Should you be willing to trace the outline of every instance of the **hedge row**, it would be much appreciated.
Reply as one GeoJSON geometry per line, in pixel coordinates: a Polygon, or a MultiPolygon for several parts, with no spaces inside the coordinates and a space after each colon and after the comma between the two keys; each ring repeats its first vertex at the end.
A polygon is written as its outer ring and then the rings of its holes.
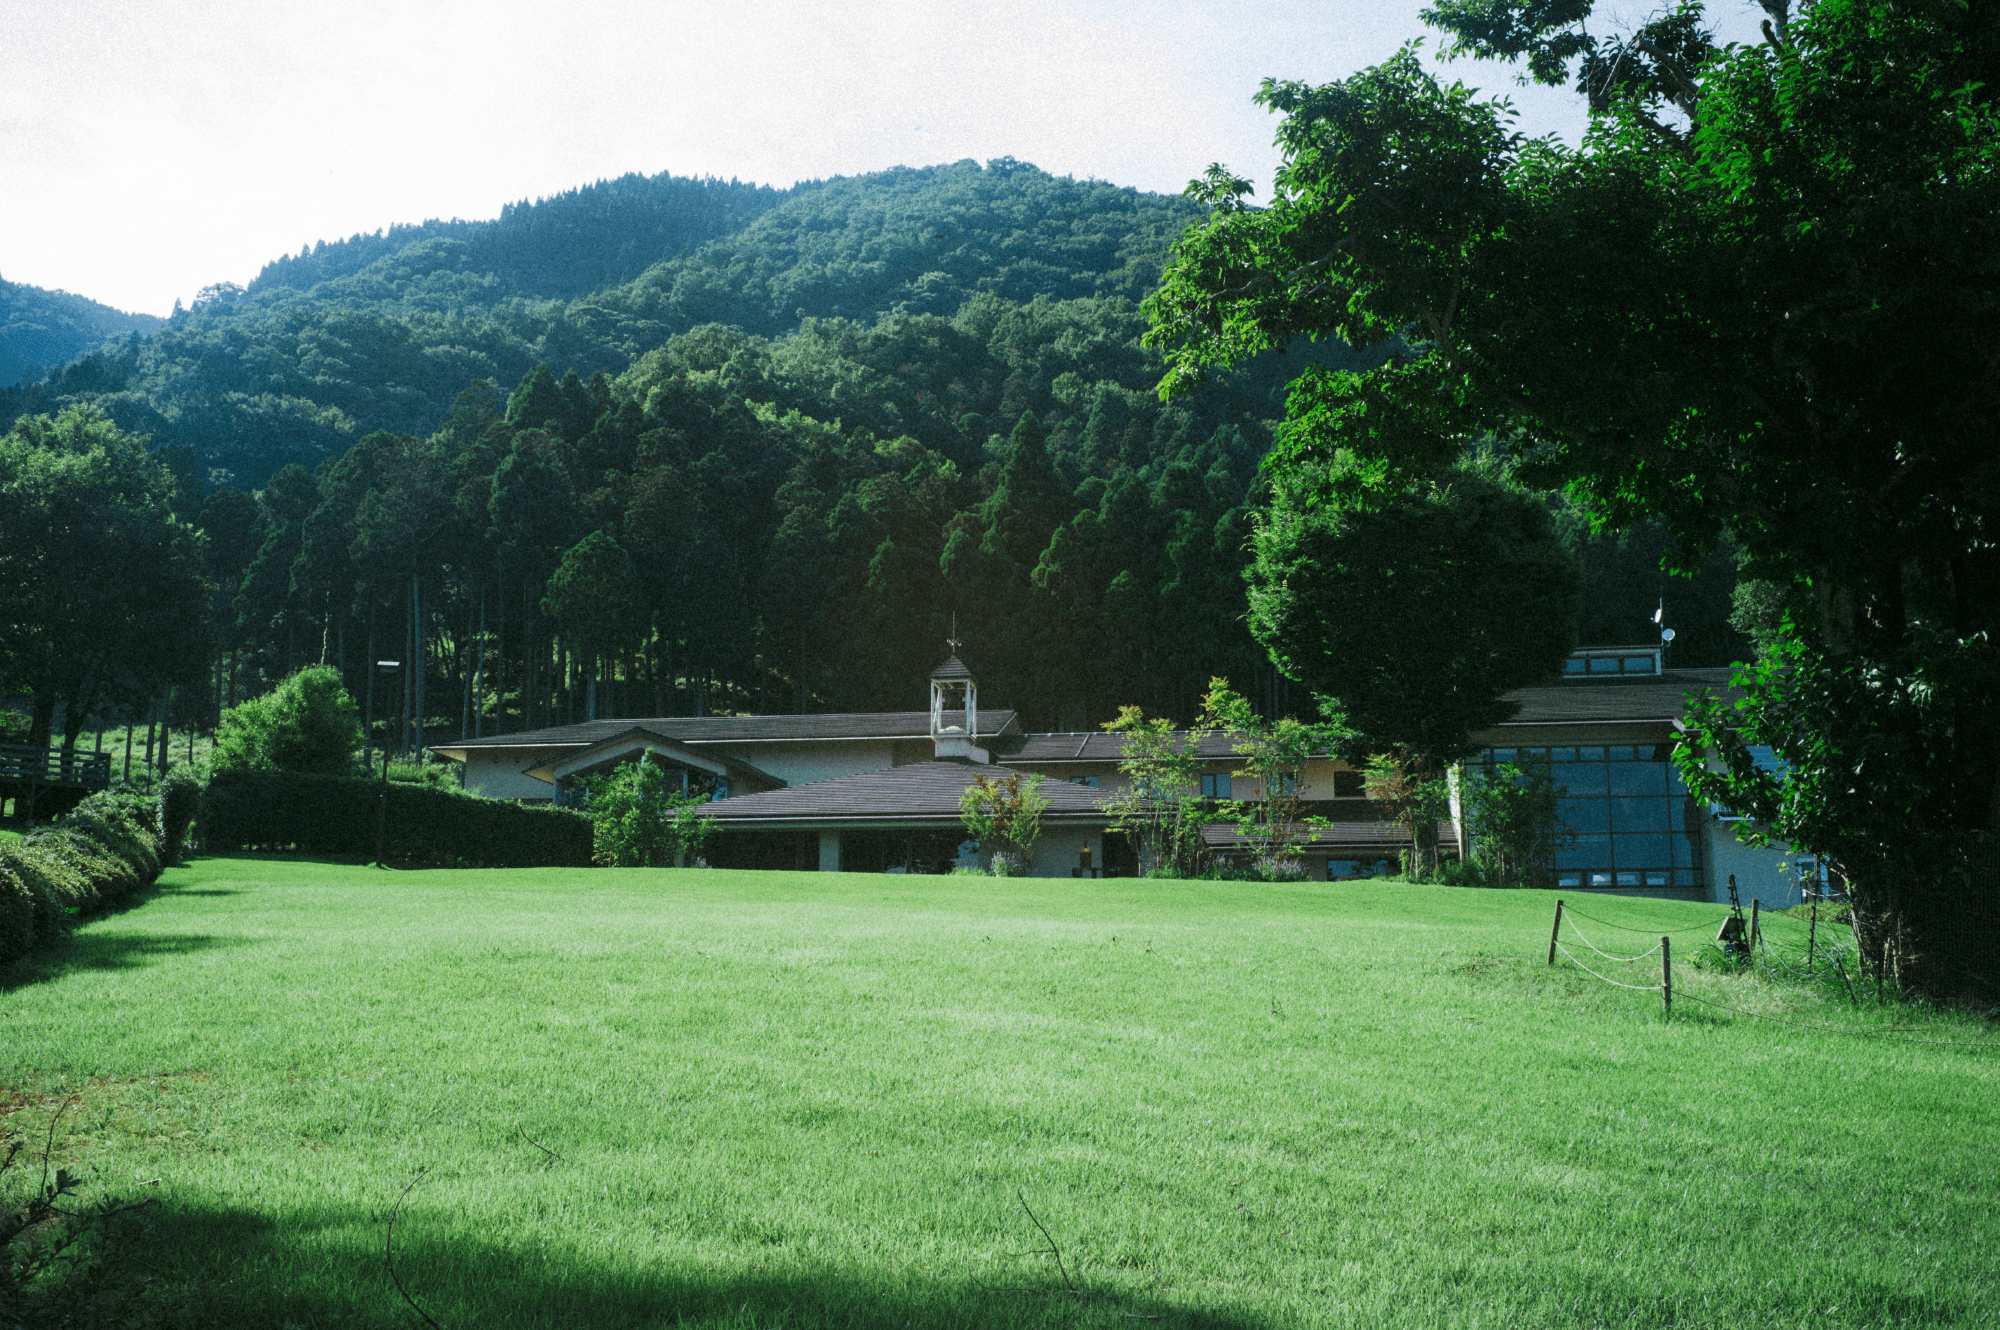
{"type": "MultiPolygon", "coordinates": [[[[445,789],[393,782],[387,786],[386,858],[394,862],[439,866],[589,866],[592,852],[592,824],[585,815],[566,809],[525,806],[445,789]]],[[[291,851],[312,855],[372,859],[375,853],[381,783],[366,778],[244,770],[216,772],[201,802],[205,849],[291,851]]]]}
{"type": "Polygon", "coordinates": [[[156,879],[161,869],[158,838],[150,826],[150,807],[105,792],[88,797],[58,823],[0,847],[0,962],[9,961],[62,933],[77,917],[107,905],[156,879]]]}

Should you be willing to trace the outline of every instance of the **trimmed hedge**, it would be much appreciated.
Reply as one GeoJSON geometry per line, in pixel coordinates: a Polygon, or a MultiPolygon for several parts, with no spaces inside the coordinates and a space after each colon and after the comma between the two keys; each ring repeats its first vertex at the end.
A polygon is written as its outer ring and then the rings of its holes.
{"type": "Polygon", "coordinates": [[[77,917],[95,911],[156,880],[161,868],[157,839],[139,807],[106,792],[88,797],[59,822],[0,848],[0,961],[9,961],[64,932],[77,917]]]}
{"type": "MultiPolygon", "coordinates": [[[[387,857],[392,861],[425,865],[498,867],[589,866],[592,852],[592,823],[583,814],[565,809],[525,806],[457,791],[393,782],[387,788],[387,857]]],[[[254,770],[216,772],[201,802],[205,849],[287,851],[321,856],[372,859],[375,853],[380,783],[373,779],[254,770]]]]}

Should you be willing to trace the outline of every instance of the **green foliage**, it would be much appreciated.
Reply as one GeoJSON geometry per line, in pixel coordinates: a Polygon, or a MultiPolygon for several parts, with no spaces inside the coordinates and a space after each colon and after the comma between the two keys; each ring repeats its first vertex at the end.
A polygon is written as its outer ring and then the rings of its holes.
{"type": "Polygon", "coordinates": [[[1257,781],[1261,801],[1253,808],[1217,809],[1225,817],[1233,811],[1239,818],[1239,832],[1251,842],[1257,871],[1264,880],[1301,880],[1305,867],[1294,857],[1294,849],[1310,836],[1321,820],[1302,817],[1306,764],[1310,758],[1334,753],[1350,736],[1339,721],[1302,722],[1294,717],[1267,718],[1222,678],[1212,678],[1198,728],[1222,733],[1246,762],[1237,774],[1257,781]]]}
{"type": "Polygon", "coordinates": [[[232,707],[224,714],[213,757],[216,770],[259,770],[344,775],[354,771],[354,755],[363,742],[357,706],[344,689],[338,670],[327,665],[307,666],[284,679],[271,692],[232,707]]]}
{"type": "Polygon", "coordinates": [[[584,809],[593,825],[593,861],[601,865],[625,867],[679,867],[699,852],[716,827],[716,817],[706,812],[709,801],[702,795],[669,788],[666,767],[643,759],[620,766],[611,773],[593,779],[586,785],[584,809]]]}
{"type": "Polygon", "coordinates": [[[77,295],[0,280],[0,343],[0,389],[26,379],[40,378],[40,371],[69,363],[111,339],[152,332],[164,322],[156,316],[118,311],[77,295]]]}
{"type": "Polygon", "coordinates": [[[140,806],[105,791],[89,796],[58,823],[41,828],[29,836],[0,843],[0,962],[9,961],[63,933],[80,916],[93,912],[154,881],[161,868],[160,845],[140,806]]]}
{"type": "Polygon", "coordinates": [[[978,772],[960,796],[961,817],[969,835],[994,856],[993,871],[999,876],[1016,875],[1023,871],[1041,831],[1041,819],[1052,801],[1040,791],[1044,777],[1013,772],[995,779],[978,772]]]}
{"type": "Polygon", "coordinates": [[[199,815],[201,794],[204,786],[201,776],[187,764],[175,763],[155,785],[154,823],[159,845],[159,854],[162,866],[173,866],[181,863],[188,835],[199,815]]]}
{"type": "Polygon", "coordinates": [[[1553,886],[1552,871],[1557,853],[1574,840],[1574,834],[1560,820],[1558,807],[1567,790],[1554,784],[1551,761],[1547,757],[1525,756],[1486,770],[1468,770],[1459,794],[1474,841],[1474,856],[1495,886],[1553,886]]]}
{"type": "Polygon", "coordinates": [[[1169,717],[1146,717],[1141,707],[1123,706],[1117,718],[1102,725],[1103,730],[1121,736],[1119,768],[1126,784],[1106,795],[1102,803],[1111,816],[1111,827],[1131,840],[1144,875],[1198,876],[1209,864],[1209,856],[1203,833],[1212,816],[1200,794],[1201,761],[1198,756],[1199,732],[1179,732],[1169,717]]]}
{"type": "MultiPolygon", "coordinates": [[[[2000,297],[2000,105],[1993,96],[1994,19],[1976,5],[1820,0],[1794,20],[1777,4],[1763,44],[1720,46],[1697,3],[1679,5],[1615,40],[1589,36],[1590,3],[1454,0],[1428,15],[1468,55],[1524,60],[1541,82],[1578,81],[1594,118],[1580,147],[1508,134],[1504,107],[1433,79],[1411,53],[1325,88],[1266,83],[1262,101],[1285,114],[1278,196],[1268,210],[1220,213],[1184,239],[1150,311],[1171,358],[1168,388],[1189,386],[1209,368],[1305,336],[1406,336],[1398,357],[1378,370],[1302,378],[1274,468],[1341,498],[1327,464],[1345,449],[1376,484],[1432,475],[1478,435],[1521,440],[1522,479],[1584,498],[1605,529],[1655,521],[1672,539],[1666,562],[1686,573],[1727,540],[1742,554],[1744,576],[1773,585],[1808,683],[1779,670],[1750,679],[1759,726],[1820,806],[1786,818],[1796,843],[1833,858],[1915,955],[1957,953],[1936,912],[1902,916],[1905,847],[2000,833],[2000,713],[1988,704],[2000,666],[2000,591],[1991,532],[2000,515],[2000,479],[1983,422],[2000,396],[2000,363],[1985,353],[2000,297]],[[1863,748],[1878,750],[1866,780],[1832,758],[1863,748]],[[1903,791],[1932,792],[1919,811],[1903,791]]],[[[1977,969],[1943,959],[1928,971],[1911,961],[1910,982],[1939,995],[1977,992],[1977,969]]],[[[1721,755],[1744,740],[1717,729],[1706,746],[1721,755]]],[[[1745,775],[1736,802],[1764,797],[1745,775]]]]}
{"type": "Polygon", "coordinates": [[[0,679],[33,697],[28,743],[48,744],[55,707],[65,704],[67,742],[73,744],[90,713],[101,707],[137,708],[174,683],[200,681],[206,658],[206,593],[199,536],[173,514],[174,479],[136,438],[120,430],[92,406],[75,406],[56,417],[23,417],[0,440],[0,629],[0,679]]]}
{"type": "MultiPolygon", "coordinates": [[[[1340,742],[1345,756],[1396,751],[1403,761],[1430,771],[1476,750],[1473,734],[1507,719],[1515,708],[1501,698],[1506,691],[1555,678],[1572,646],[1581,587],[1576,564],[1551,528],[1546,507],[1537,499],[1485,476],[1452,470],[1435,483],[1320,503],[1306,484],[1282,487],[1256,529],[1250,593],[1251,626],[1284,673],[1327,699],[1346,727],[1340,742]]],[[[1350,475],[1353,465],[1336,464],[1332,471],[1350,475]]]]}
{"type": "MultiPolygon", "coordinates": [[[[591,863],[592,827],[588,817],[568,809],[533,807],[448,790],[391,782],[386,789],[387,859],[396,862],[446,867],[586,866],[591,863]]],[[[381,782],[357,777],[234,769],[217,771],[202,798],[202,812],[208,849],[217,850],[264,850],[358,859],[374,858],[381,782]]]]}
{"type": "Polygon", "coordinates": [[[1364,770],[1364,788],[1368,798],[1384,808],[1391,820],[1401,824],[1414,849],[1405,853],[1404,874],[1420,881],[1439,871],[1437,821],[1449,813],[1450,791],[1448,780],[1441,772],[1396,754],[1377,754],[1369,759],[1364,770]]]}

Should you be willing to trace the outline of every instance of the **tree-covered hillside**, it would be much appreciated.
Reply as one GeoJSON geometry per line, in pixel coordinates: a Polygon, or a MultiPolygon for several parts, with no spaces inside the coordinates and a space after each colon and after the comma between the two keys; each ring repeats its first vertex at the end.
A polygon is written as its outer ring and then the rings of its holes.
{"type": "Polygon", "coordinates": [[[159,317],[116,310],[81,296],[0,280],[0,387],[40,378],[42,372],[68,363],[101,346],[107,339],[151,332],[164,324],[159,317]]]}
{"type": "Polygon", "coordinates": [[[0,421],[88,401],[158,446],[182,449],[219,482],[256,486],[289,461],[315,466],[377,428],[424,435],[437,426],[461,388],[477,378],[510,387],[541,362],[560,372],[617,372],[673,335],[713,322],[778,337],[809,316],[868,320],[893,311],[953,314],[968,295],[1140,298],[1154,281],[1174,236],[1196,213],[1188,201],[1056,177],[1010,159],[885,173],[792,192],[735,235],[688,253],[663,241],[659,261],[628,283],[568,301],[545,293],[595,264],[629,266],[675,205],[705,227],[760,200],[747,187],[653,180],[624,191],[622,182],[520,209],[478,234],[427,234],[372,260],[373,237],[290,260],[304,279],[324,255],[326,272],[370,261],[304,290],[278,283],[276,264],[252,291],[216,286],[152,337],[66,368],[45,381],[0,394],[0,421]],[[639,229],[622,239],[608,221],[622,208],[639,229]],[[592,253],[575,252],[578,236],[594,237],[592,253]]]}
{"type": "Polygon", "coordinates": [[[434,220],[312,245],[266,264],[246,289],[252,295],[281,288],[308,291],[330,280],[353,275],[422,241],[440,239],[462,244],[470,269],[491,277],[498,294],[569,298],[626,281],[665,259],[730,234],[809,185],[782,190],[730,180],[678,177],[663,173],[649,177],[635,174],[504,207],[499,218],[490,221],[434,220]]]}

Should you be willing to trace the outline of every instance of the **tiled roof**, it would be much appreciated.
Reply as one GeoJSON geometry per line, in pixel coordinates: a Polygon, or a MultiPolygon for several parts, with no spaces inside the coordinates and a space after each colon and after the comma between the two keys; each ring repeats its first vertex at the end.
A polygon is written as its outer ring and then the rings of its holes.
{"type": "MultiPolygon", "coordinates": [[[[724,829],[744,829],[770,823],[914,821],[959,821],[961,796],[977,774],[998,780],[1017,774],[999,766],[939,761],[928,761],[861,773],[718,801],[708,808],[724,829]]],[[[1051,803],[1044,817],[1059,821],[1105,817],[1097,790],[1053,778],[1040,787],[1051,803]]]]}
{"type": "Polygon", "coordinates": [[[1687,694],[1707,689],[1729,699],[1740,696],[1740,691],[1729,687],[1730,669],[1671,669],[1658,676],[1582,678],[1517,690],[1504,695],[1504,700],[1519,704],[1519,711],[1505,725],[1539,725],[1568,723],[1657,722],[1678,720],[1685,714],[1687,694]]]}
{"type": "Polygon", "coordinates": [[[930,673],[929,679],[948,682],[963,680],[972,680],[974,677],[969,669],[954,654],[930,673]]]}
{"type": "MultiPolygon", "coordinates": [[[[906,712],[608,719],[436,745],[432,749],[443,753],[486,748],[586,747],[639,727],[689,743],[880,738],[929,739],[930,716],[926,710],[906,712]]],[[[977,716],[981,736],[997,735],[1016,720],[1013,710],[982,707],[977,716]]]]}
{"type": "MultiPolygon", "coordinates": [[[[1102,732],[1029,733],[1005,745],[1005,751],[995,750],[995,761],[1009,765],[1033,766],[1071,762],[1096,763],[1114,763],[1121,758],[1125,736],[1102,732]]],[[[1196,755],[1205,760],[1241,760],[1229,736],[1210,732],[1202,735],[1196,746],[1196,755]]]]}

